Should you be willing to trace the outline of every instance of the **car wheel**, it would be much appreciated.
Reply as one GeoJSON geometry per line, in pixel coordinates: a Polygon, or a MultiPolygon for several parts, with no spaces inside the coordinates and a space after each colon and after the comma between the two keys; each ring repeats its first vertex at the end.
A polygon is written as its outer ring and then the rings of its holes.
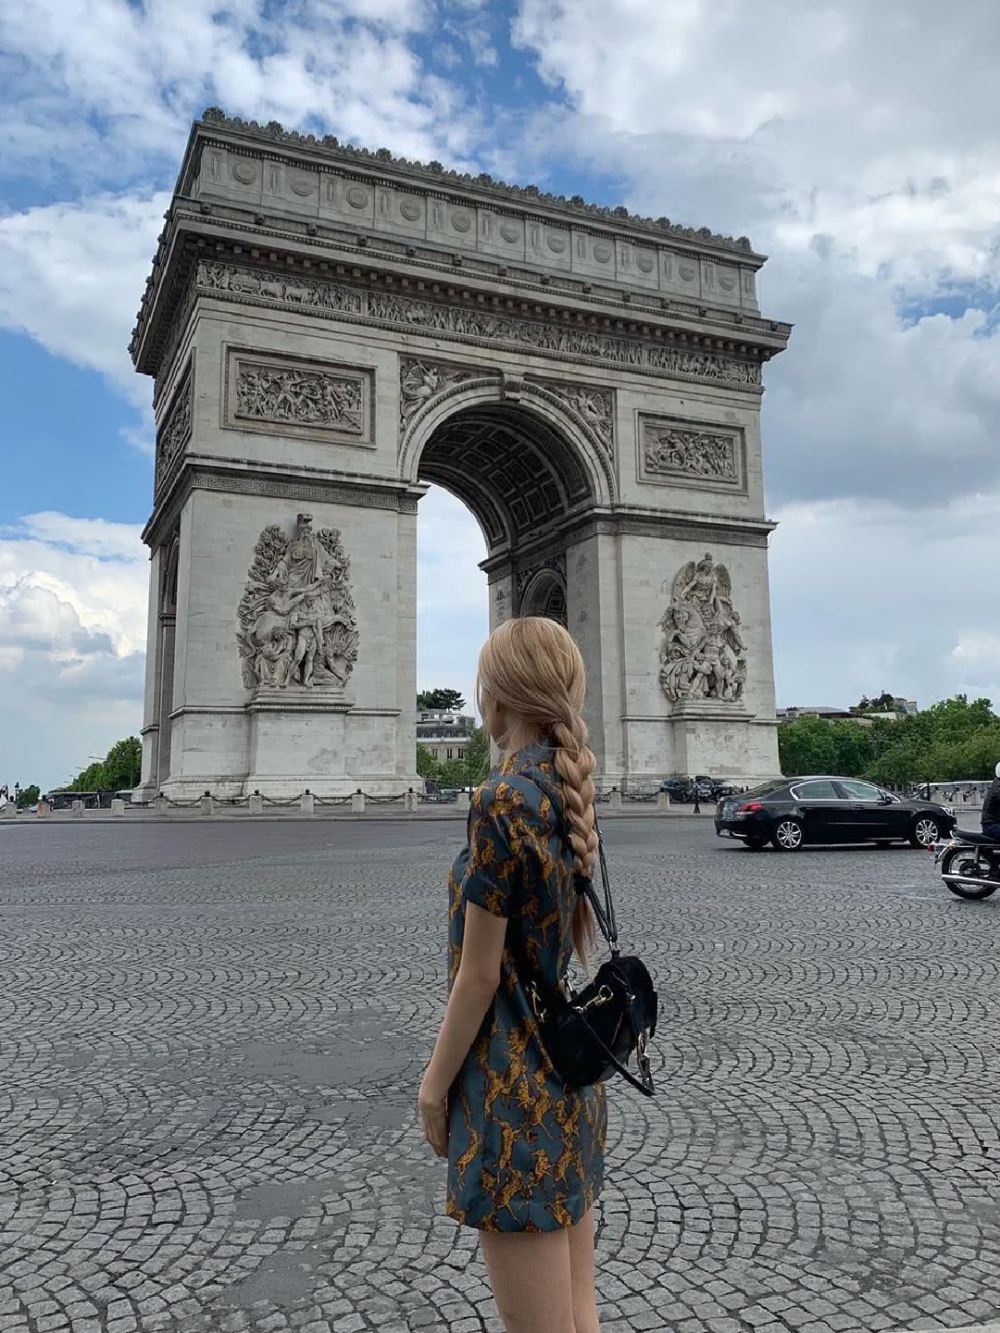
{"type": "Polygon", "coordinates": [[[781,851],[798,851],[804,843],[804,825],[797,819],[789,817],[780,820],[776,823],[771,840],[776,850],[781,851]]]}
{"type": "Polygon", "coordinates": [[[745,845],[748,850],[756,852],[761,851],[765,845],[766,840],[764,839],[754,837],[745,839],[745,845]]]}
{"type": "Polygon", "coordinates": [[[941,839],[942,831],[937,821],[932,817],[918,814],[909,837],[910,844],[915,848],[928,848],[941,839]]]}

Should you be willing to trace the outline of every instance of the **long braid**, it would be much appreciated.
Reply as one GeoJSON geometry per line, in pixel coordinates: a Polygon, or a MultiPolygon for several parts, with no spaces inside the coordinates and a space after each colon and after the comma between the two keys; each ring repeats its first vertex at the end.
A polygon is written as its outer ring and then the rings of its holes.
{"type": "MultiPolygon", "coordinates": [[[[568,710],[565,720],[558,721],[552,727],[552,737],[555,742],[554,765],[562,785],[568,837],[574,856],[574,868],[577,873],[590,879],[597,858],[599,845],[595,822],[595,789],[592,777],[595,766],[595,757],[587,745],[588,735],[586,724],[578,713],[568,710]]],[[[586,967],[588,949],[595,943],[596,933],[592,910],[585,896],[579,893],[574,909],[572,931],[576,952],[586,967]]]]}

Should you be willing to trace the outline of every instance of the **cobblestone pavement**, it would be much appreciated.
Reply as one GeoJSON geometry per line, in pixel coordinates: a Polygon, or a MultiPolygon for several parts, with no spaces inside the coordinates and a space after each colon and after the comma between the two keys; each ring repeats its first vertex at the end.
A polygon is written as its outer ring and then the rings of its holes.
{"type": "MultiPolygon", "coordinates": [[[[461,830],[455,825],[77,826],[0,829],[0,1329],[5,1333],[344,1333],[498,1329],[473,1234],[442,1217],[443,1167],[423,1146],[414,1119],[414,1091],[444,1004],[445,870],[461,830]]],[[[606,830],[626,943],[641,941],[661,991],[657,1099],[612,1084],[608,1181],[598,1213],[602,1330],[695,1333],[913,1329],[972,1325],[1000,1314],[1000,1145],[998,1141],[1000,902],[960,903],[937,884],[928,855],[904,849],[751,854],[714,838],[709,822],[621,820],[606,830]]]]}

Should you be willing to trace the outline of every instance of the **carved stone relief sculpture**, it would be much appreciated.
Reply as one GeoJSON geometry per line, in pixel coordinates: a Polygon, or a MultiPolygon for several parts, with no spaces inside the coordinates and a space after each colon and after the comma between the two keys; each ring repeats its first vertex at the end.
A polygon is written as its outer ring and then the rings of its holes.
{"type": "Polygon", "coordinates": [[[614,458],[614,401],[612,392],[571,384],[543,382],[542,387],[559,398],[573,414],[580,418],[597,440],[609,458],[614,458]]]}
{"type": "Polygon", "coordinates": [[[660,662],[660,680],[665,696],[673,702],[702,699],[735,702],[741,698],[747,677],[746,648],[740,632],[740,615],[733,609],[731,579],[726,566],[715,562],[709,552],[701,561],[685,563],[674,579],[670,604],[660,623],[663,634],[660,662]]]}
{"type": "Polygon", "coordinates": [[[276,523],[265,528],[258,540],[238,614],[237,642],[241,659],[243,684],[248,690],[279,689],[295,686],[342,691],[357,661],[359,638],[350,583],[350,562],[337,529],[313,530],[311,514],[299,513],[291,540],[276,523]]]}
{"type": "Polygon", "coordinates": [[[401,357],[400,366],[400,427],[404,431],[412,419],[422,407],[438,394],[458,383],[480,376],[485,373],[456,367],[447,363],[438,363],[401,357]]]}
{"type": "Polygon", "coordinates": [[[158,494],[173,470],[175,464],[191,437],[192,429],[192,391],[190,367],[185,373],[183,382],[176,396],[157,439],[154,489],[158,494]]]}
{"type": "Polygon", "coordinates": [[[364,409],[361,380],[319,371],[309,371],[242,362],[236,380],[236,416],[262,422],[328,427],[351,434],[362,435],[364,430],[364,409]]]}
{"type": "Polygon", "coordinates": [[[671,425],[660,429],[648,425],[643,442],[643,460],[647,473],[665,475],[676,474],[727,482],[738,483],[737,439],[734,435],[698,431],[671,425]]]}

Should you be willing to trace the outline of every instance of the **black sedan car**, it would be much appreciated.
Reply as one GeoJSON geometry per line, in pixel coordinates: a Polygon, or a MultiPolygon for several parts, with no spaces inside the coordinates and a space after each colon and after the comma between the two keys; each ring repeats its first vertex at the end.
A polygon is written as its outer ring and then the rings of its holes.
{"type": "Polygon", "coordinates": [[[738,797],[725,799],[718,804],[715,822],[717,835],[741,839],[750,849],[759,850],[769,841],[779,851],[794,851],[806,844],[815,844],[907,841],[914,847],[927,847],[950,834],[957,821],[941,805],[918,798],[901,798],[861,779],[811,775],[797,778],[778,778],[738,797]]]}

